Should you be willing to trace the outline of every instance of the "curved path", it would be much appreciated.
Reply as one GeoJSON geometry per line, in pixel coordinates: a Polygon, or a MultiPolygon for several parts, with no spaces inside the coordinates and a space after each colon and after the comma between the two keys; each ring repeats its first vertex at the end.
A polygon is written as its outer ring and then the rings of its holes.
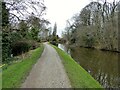
{"type": "Polygon", "coordinates": [[[22,88],[71,88],[71,86],[68,78],[64,69],[64,66],[63,66],[60,58],[57,53],[55,49],[46,43],[44,43],[45,47],[44,51],[43,51],[42,55],[38,61],[33,67],[29,75],[25,81],[22,86],[22,88]]]}

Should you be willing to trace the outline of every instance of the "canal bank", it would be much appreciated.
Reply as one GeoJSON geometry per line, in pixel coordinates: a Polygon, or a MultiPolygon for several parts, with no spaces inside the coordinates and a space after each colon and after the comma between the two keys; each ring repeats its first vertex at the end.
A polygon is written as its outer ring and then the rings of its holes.
{"type": "Polygon", "coordinates": [[[102,88],[102,86],[89,74],[78,64],[66,53],[60,49],[55,46],[52,46],[55,48],[59,55],[61,59],[67,74],[70,80],[71,84],[73,88],[102,88]]]}
{"type": "Polygon", "coordinates": [[[86,48],[78,47],[74,47],[66,46],[62,44],[59,44],[58,47],[66,52],[81,66],[93,77],[104,87],[107,88],[116,88],[120,87],[120,80],[119,82],[120,78],[119,65],[119,58],[120,54],[115,52],[103,51],[94,49],[86,48]]]}

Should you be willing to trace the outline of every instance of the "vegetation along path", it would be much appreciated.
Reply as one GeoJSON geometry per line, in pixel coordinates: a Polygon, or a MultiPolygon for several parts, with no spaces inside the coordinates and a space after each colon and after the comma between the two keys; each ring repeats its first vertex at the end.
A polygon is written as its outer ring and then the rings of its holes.
{"type": "Polygon", "coordinates": [[[68,78],[64,69],[64,65],[63,67],[62,62],[60,58],[54,48],[46,43],[44,44],[45,46],[45,48],[41,57],[35,65],[31,71],[29,75],[25,81],[22,86],[22,88],[70,88],[71,86],[68,78]]]}

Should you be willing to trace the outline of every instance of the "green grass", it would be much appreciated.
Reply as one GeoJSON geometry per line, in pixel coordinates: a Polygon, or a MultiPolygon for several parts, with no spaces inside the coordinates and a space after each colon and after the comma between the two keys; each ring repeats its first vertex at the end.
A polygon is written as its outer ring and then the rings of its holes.
{"type": "Polygon", "coordinates": [[[62,62],[66,71],[67,74],[70,80],[71,84],[73,88],[95,88],[93,89],[98,88],[102,88],[102,87],[90,74],[86,71],[78,64],[66,53],[60,49],[55,46],[52,45],[56,50],[57,51],[59,55],[62,60],[62,62]]]}
{"type": "Polygon", "coordinates": [[[3,75],[2,78],[2,82],[3,80],[2,84],[2,88],[17,88],[21,86],[22,82],[23,82],[30,71],[32,67],[37,61],[41,55],[43,51],[44,47],[42,44],[40,47],[32,51],[32,52],[31,56],[26,58],[26,59],[21,60],[21,62],[18,62],[8,66],[7,69],[3,70],[2,75],[3,75]]]}
{"type": "Polygon", "coordinates": [[[0,90],[2,89],[2,69],[0,67],[0,90]]]}

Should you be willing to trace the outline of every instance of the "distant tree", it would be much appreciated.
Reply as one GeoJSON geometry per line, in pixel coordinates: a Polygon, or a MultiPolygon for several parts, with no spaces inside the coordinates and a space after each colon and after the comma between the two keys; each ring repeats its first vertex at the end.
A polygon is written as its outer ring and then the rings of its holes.
{"type": "MultiPolygon", "coordinates": [[[[55,23],[53,28],[53,32],[52,35],[49,36],[51,42],[52,41],[53,41],[54,45],[55,43],[56,45],[59,40],[59,36],[57,34],[57,24],[55,23]]],[[[51,33],[51,32],[50,31],[50,33],[51,33]]]]}
{"type": "Polygon", "coordinates": [[[57,24],[55,22],[53,30],[53,36],[56,36],[57,30],[57,24]]]}

